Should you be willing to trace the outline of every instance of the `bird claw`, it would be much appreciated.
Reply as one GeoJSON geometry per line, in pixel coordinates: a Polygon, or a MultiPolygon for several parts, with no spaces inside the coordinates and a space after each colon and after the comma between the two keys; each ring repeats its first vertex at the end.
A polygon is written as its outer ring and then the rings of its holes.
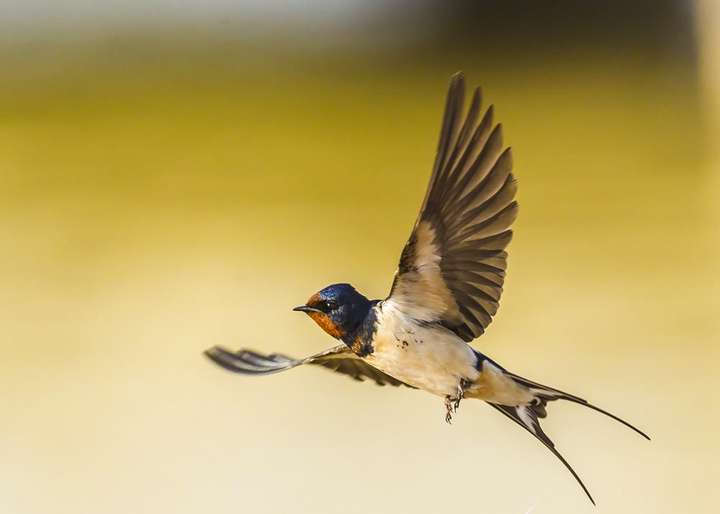
{"type": "Polygon", "coordinates": [[[470,385],[469,381],[462,379],[459,383],[456,396],[451,396],[449,395],[445,397],[445,401],[446,413],[445,420],[447,424],[452,424],[452,420],[453,414],[457,412],[461,401],[464,397],[464,392],[466,388],[470,385]]]}
{"type": "Polygon", "coordinates": [[[457,403],[449,396],[445,396],[445,403],[446,413],[445,420],[447,424],[452,424],[452,418],[453,414],[457,409],[457,403]]]}

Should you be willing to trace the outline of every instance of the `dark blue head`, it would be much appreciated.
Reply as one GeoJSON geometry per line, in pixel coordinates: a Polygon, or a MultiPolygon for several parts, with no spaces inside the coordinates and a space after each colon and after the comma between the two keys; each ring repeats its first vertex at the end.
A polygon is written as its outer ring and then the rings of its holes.
{"type": "Polygon", "coordinates": [[[334,338],[341,339],[355,331],[365,318],[371,306],[371,302],[364,296],[356,291],[350,284],[333,284],[323,289],[309,298],[305,305],[297,307],[292,310],[305,312],[325,331],[334,338]]]}

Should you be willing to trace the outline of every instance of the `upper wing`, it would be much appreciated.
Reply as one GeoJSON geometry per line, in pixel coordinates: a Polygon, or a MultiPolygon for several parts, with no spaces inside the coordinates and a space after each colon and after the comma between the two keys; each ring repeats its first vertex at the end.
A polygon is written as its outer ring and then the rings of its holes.
{"type": "Polygon", "coordinates": [[[362,381],[367,377],[382,386],[387,385],[413,387],[392,377],[373,367],[361,359],[345,345],[342,344],[302,359],[293,359],[280,354],[271,354],[266,356],[249,350],[240,350],[236,352],[231,352],[219,346],[215,346],[205,351],[205,355],[218,365],[230,371],[250,375],[263,375],[275,373],[296,367],[303,364],[315,364],[348,375],[357,380],[362,381]]]}
{"type": "Polygon", "coordinates": [[[466,341],[470,341],[483,333],[497,311],[505,274],[507,254],[504,250],[513,236],[510,227],[517,215],[516,182],[511,172],[512,164],[510,148],[503,150],[501,125],[493,126],[493,106],[489,107],[480,121],[480,89],[475,90],[469,110],[463,122],[462,116],[465,90],[463,74],[457,73],[451,80],[436,159],[426,195],[413,231],[403,250],[388,301],[407,314],[424,321],[441,323],[466,341]]]}

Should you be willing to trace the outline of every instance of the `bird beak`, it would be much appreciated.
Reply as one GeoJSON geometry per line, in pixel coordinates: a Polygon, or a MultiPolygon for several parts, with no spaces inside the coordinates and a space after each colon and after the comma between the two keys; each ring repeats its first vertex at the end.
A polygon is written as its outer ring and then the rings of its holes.
{"type": "Polygon", "coordinates": [[[318,309],[314,308],[307,305],[303,305],[295,307],[291,310],[296,311],[303,312],[307,313],[314,312],[322,313],[323,312],[318,309]]]}

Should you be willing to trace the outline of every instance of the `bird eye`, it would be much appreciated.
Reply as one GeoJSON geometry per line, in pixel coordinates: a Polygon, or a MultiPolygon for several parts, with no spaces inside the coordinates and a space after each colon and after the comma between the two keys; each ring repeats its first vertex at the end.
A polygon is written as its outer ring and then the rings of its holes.
{"type": "Polygon", "coordinates": [[[325,302],[325,306],[326,306],[328,310],[335,310],[338,306],[337,302],[333,300],[329,300],[325,302]]]}

